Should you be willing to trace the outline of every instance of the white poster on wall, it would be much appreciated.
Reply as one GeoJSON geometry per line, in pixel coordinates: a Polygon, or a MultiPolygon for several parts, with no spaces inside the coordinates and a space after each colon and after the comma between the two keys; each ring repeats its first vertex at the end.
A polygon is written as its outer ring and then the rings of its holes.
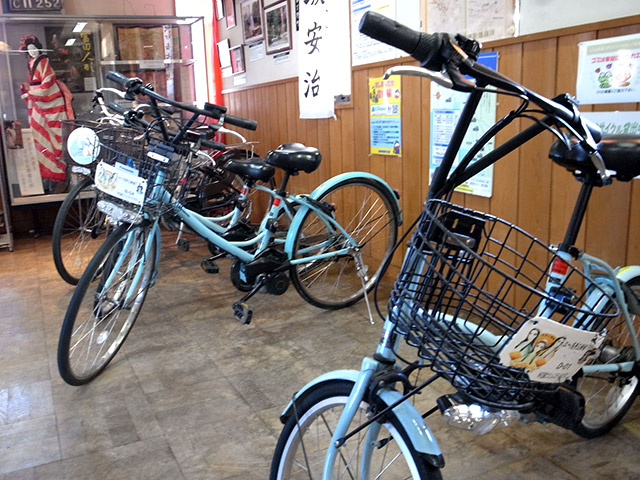
{"type": "Polygon", "coordinates": [[[588,104],[617,103],[636,102],[640,101],[640,34],[636,34],[579,43],[579,51],[577,81],[576,88],[577,98],[581,103],[588,104]]]}
{"type": "Polygon", "coordinates": [[[515,0],[427,0],[427,27],[426,31],[430,33],[441,32],[452,34],[462,34],[481,42],[515,36],[517,29],[515,18],[515,0]]]}
{"type": "Polygon", "coordinates": [[[30,129],[22,129],[22,148],[12,149],[8,149],[10,162],[14,165],[21,196],[41,195],[45,193],[43,187],[38,160],[32,133],[30,129]]]}
{"type": "MultiPolygon", "coordinates": [[[[442,163],[444,156],[469,94],[448,89],[432,82],[430,102],[431,113],[430,146],[430,178],[434,173],[436,168],[442,163]]],[[[454,163],[455,168],[473,147],[480,137],[495,123],[496,113],[496,94],[484,94],[472,119],[471,124],[464,138],[454,163]]],[[[493,166],[490,166],[456,188],[459,192],[486,197],[492,197],[493,175],[493,166]]],[[[478,62],[494,70],[497,70],[498,52],[486,52],[479,55],[478,62]]],[[[493,150],[496,138],[492,138],[478,153],[471,162],[472,163],[493,150]]]]}
{"type": "Polygon", "coordinates": [[[343,23],[348,14],[348,5],[347,0],[328,2],[300,2],[298,45],[298,67],[300,118],[327,118],[334,117],[334,98],[337,94],[350,94],[350,58],[348,44],[348,24],[343,23]]]}
{"type": "Polygon", "coordinates": [[[603,133],[610,135],[627,135],[640,136],[640,112],[636,111],[617,111],[613,112],[587,112],[583,113],[584,117],[598,125],[602,129],[603,133]]]}

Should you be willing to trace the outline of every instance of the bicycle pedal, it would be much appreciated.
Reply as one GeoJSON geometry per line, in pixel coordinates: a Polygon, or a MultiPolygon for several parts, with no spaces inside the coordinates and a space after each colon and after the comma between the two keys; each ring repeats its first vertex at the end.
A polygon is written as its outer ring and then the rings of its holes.
{"type": "Polygon", "coordinates": [[[190,246],[190,242],[187,240],[180,239],[177,241],[177,245],[179,249],[186,252],[187,251],[189,251],[190,246]]]}
{"type": "Polygon", "coordinates": [[[233,305],[234,316],[237,321],[244,325],[249,325],[251,321],[252,317],[252,311],[246,303],[235,302],[233,305]]]}
{"type": "Polygon", "coordinates": [[[201,268],[207,273],[211,274],[215,274],[219,273],[219,266],[212,260],[208,258],[201,262],[201,268]]]}

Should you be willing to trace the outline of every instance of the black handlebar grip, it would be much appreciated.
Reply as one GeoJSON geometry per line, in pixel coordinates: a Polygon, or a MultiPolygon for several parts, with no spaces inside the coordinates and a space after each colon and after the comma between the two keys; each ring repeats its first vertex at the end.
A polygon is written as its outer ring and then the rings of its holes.
{"type": "Polygon", "coordinates": [[[217,118],[223,114],[227,113],[227,107],[214,104],[207,102],[204,105],[204,110],[212,112],[217,113],[217,118]]]}
{"type": "Polygon", "coordinates": [[[211,148],[217,150],[223,151],[227,150],[227,146],[225,144],[218,142],[207,140],[201,140],[201,145],[205,147],[211,148]]]}
{"type": "Polygon", "coordinates": [[[120,73],[116,71],[109,71],[106,76],[106,78],[124,87],[125,85],[129,80],[129,78],[120,73]]]}
{"type": "Polygon", "coordinates": [[[121,115],[125,115],[127,111],[125,108],[120,105],[116,103],[110,103],[106,105],[107,108],[121,115]]]}
{"type": "Polygon", "coordinates": [[[253,120],[243,118],[230,115],[225,115],[224,122],[245,129],[255,131],[257,128],[257,122],[253,120]]]}
{"type": "Polygon", "coordinates": [[[368,10],[362,17],[358,30],[363,34],[404,51],[420,62],[422,66],[430,70],[438,71],[442,69],[444,62],[439,55],[443,42],[444,34],[429,34],[417,31],[410,28],[378,13],[368,10]]]}

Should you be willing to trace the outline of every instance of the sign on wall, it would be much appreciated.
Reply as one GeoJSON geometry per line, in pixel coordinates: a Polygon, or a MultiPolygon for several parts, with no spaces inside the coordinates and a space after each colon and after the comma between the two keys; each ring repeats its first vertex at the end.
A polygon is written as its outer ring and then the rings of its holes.
{"type": "MultiPolygon", "coordinates": [[[[430,165],[429,169],[431,178],[436,168],[441,164],[455,127],[468,97],[467,93],[454,91],[431,82],[430,165]]],[[[463,141],[454,163],[454,167],[459,163],[483,134],[495,123],[496,111],[496,94],[485,94],[482,98],[463,141]]],[[[493,170],[491,166],[456,188],[456,191],[487,197],[492,197],[493,170]]],[[[487,52],[479,55],[478,62],[492,69],[497,69],[498,52],[487,52]]],[[[472,162],[494,149],[495,139],[491,139],[481,150],[472,162]]]]}
{"type": "Polygon", "coordinates": [[[636,34],[579,43],[578,72],[576,90],[577,98],[581,103],[588,104],[617,103],[636,102],[640,101],[640,34],[636,34]]]}
{"type": "Polygon", "coordinates": [[[614,112],[584,112],[583,116],[597,124],[602,129],[603,133],[610,135],[627,135],[640,136],[640,112],[634,111],[616,111],[614,112]]]}
{"type": "Polygon", "coordinates": [[[63,0],[6,0],[5,3],[9,13],[28,13],[33,12],[33,13],[57,11],[61,11],[63,7],[63,0]]]}
{"type": "Polygon", "coordinates": [[[334,96],[342,94],[350,94],[350,82],[351,78],[348,22],[348,5],[346,0],[336,1],[309,0],[300,3],[298,43],[298,71],[300,118],[329,118],[334,116],[334,96]]]}
{"type": "Polygon", "coordinates": [[[369,79],[370,138],[370,154],[401,156],[401,76],[392,76],[385,80],[381,77],[369,79]]]}

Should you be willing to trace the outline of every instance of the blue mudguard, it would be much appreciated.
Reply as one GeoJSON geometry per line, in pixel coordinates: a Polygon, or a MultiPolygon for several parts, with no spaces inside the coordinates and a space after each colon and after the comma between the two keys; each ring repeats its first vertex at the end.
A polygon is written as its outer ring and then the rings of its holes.
{"type": "MultiPolygon", "coordinates": [[[[418,452],[425,454],[433,465],[442,468],[444,464],[444,459],[436,440],[420,414],[411,403],[406,401],[392,409],[408,435],[413,446],[418,452]]],[[[293,401],[300,402],[316,388],[323,384],[338,381],[347,381],[355,383],[360,375],[360,371],[352,370],[339,370],[326,373],[314,379],[297,392],[293,400],[289,402],[280,418],[284,424],[293,413],[293,401]]],[[[400,392],[390,389],[381,389],[377,393],[386,405],[391,405],[403,396],[400,392]]]]}

